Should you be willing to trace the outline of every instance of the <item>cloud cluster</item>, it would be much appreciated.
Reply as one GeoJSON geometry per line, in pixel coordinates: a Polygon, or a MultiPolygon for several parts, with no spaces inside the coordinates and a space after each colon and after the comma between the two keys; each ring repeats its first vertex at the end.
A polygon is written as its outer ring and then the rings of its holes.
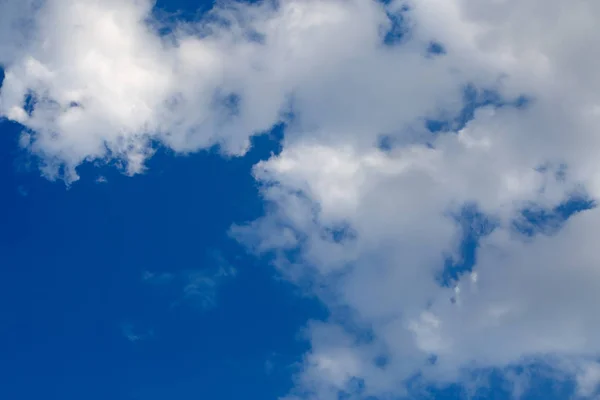
{"type": "Polygon", "coordinates": [[[298,381],[298,393],[307,398],[336,399],[341,392],[352,398],[401,396],[416,377],[427,383],[453,382],[475,369],[504,368],[541,359],[577,378],[580,395],[590,397],[597,393],[600,320],[595,308],[600,288],[600,256],[593,240],[600,235],[600,211],[593,208],[543,227],[526,216],[555,214],[575,196],[592,201],[600,198],[600,170],[598,163],[600,112],[600,35],[595,27],[600,20],[600,3],[592,1],[532,0],[286,0],[256,4],[222,3],[201,22],[178,24],[162,35],[149,1],[46,0],[24,13],[27,2],[3,1],[13,17],[0,44],[6,77],[0,93],[0,114],[25,126],[24,144],[41,158],[45,174],[75,181],[77,166],[89,159],[122,164],[129,173],[138,173],[157,142],[178,152],[189,152],[219,144],[226,153],[243,154],[252,136],[283,120],[288,123],[282,153],[255,166],[254,173],[270,206],[267,215],[247,226],[234,226],[232,233],[257,253],[274,252],[280,272],[290,279],[308,282],[332,311],[331,321],[310,325],[312,348],[298,381]],[[449,259],[459,262],[461,242],[469,229],[480,235],[475,264],[449,282],[439,280],[449,259]],[[493,225],[493,229],[478,229],[459,219],[466,208],[475,209],[493,225]],[[23,29],[22,17],[29,16],[30,29],[23,29]],[[472,116],[464,110],[479,104],[472,116]]]}

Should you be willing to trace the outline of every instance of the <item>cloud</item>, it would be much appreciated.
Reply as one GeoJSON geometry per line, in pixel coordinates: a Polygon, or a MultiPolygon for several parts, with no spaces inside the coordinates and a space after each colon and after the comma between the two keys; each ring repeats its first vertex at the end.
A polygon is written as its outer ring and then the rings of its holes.
{"type": "MultiPolygon", "coordinates": [[[[76,167],[85,161],[98,160],[120,164],[130,174],[142,172],[144,162],[153,152],[155,141],[181,152],[187,152],[219,144],[225,153],[243,154],[248,145],[248,138],[253,132],[267,130],[277,117],[279,103],[278,92],[270,101],[257,97],[267,92],[275,79],[260,62],[260,45],[244,38],[246,33],[227,28],[227,20],[235,9],[213,13],[221,19],[193,26],[177,26],[170,35],[161,36],[152,22],[152,1],[46,0],[32,14],[31,30],[24,39],[17,28],[7,33],[8,42],[15,45],[7,60],[0,60],[5,70],[5,78],[0,97],[0,114],[25,126],[23,144],[40,157],[43,171],[50,178],[64,178],[68,183],[77,179],[76,167]],[[239,108],[234,118],[229,118],[229,103],[225,100],[233,96],[240,97],[239,108]]],[[[22,7],[18,1],[4,0],[13,17],[2,26],[21,26],[22,7]]]]}
{"type": "Polygon", "coordinates": [[[179,301],[185,301],[193,304],[198,305],[204,309],[212,308],[216,306],[217,287],[226,279],[235,276],[236,272],[233,268],[226,269],[221,267],[217,271],[210,273],[203,271],[191,271],[185,274],[185,284],[183,288],[183,298],[179,301]]]}
{"type": "MultiPolygon", "coordinates": [[[[312,346],[294,392],[308,398],[337,399],[340,391],[353,398],[397,396],[414,389],[415,381],[434,385],[470,379],[468,371],[500,370],[509,373],[514,366],[544,363],[576,380],[583,397],[596,394],[600,328],[596,314],[598,252],[594,243],[600,211],[592,207],[572,215],[563,211],[575,196],[592,204],[600,197],[599,141],[600,89],[598,34],[600,3],[588,1],[530,0],[399,0],[380,2],[365,0],[288,0],[258,4],[223,3],[201,22],[175,24],[169,35],[159,35],[150,1],[46,1],[32,12],[26,3],[5,0],[10,29],[0,45],[8,49],[0,60],[7,76],[0,92],[0,114],[24,125],[23,145],[40,157],[43,172],[50,178],[77,179],[76,167],[85,161],[98,160],[122,166],[130,174],[139,173],[158,144],[185,153],[219,144],[225,153],[243,155],[251,137],[284,120],[287,125],[281,153],[253,167],[269,211],[248,226],[234,226],[231,233],[256,253],[275,253],[277,267],[290,281],[308,282],[331,311],[331,320],[308,325],[312,346]],[[461,264],[463,239],[471,233],[478,246],[474,259],[447,282],[440,279],[449,263],[461,264]],[[474,230],[463,210],[474,209],[493,229],[474,230]],[[531,216],[554,215],[552,223],[541,224],[531,216]],[[32,29],[20,29],[26,15],[32,29]]],[[[184,292],[210,306],[215,277],[191,274],[182,277],[184,292]]]]}
{"type": "Polygon", "coordinates": [[[131,323],[126,323],[121,326],[122,333],[125,338],[132,343],[136,343],[142,340],[145,340],[152,337],[154,334],[153,330],[149,330],[144,333],[139,333],[131,323]]]}
{"type": "MultiPolygon", "coordinates": [[[[331,321],[315,330],[299,386],[300,392],[319,399],[336,398],[340,392],[359,398],[404,393],[416,375],[425,384],[442,384],[466,379],[464,370],[508,369],[542,359],[568,375],[577,377],[582,395],[593,395],[597,383],[593,369],[583,367],[597,358],[599,329],[595,312],[598,254],[593,243],[598,210],[582,211],[550,231],[534,224],[530,236],[517,229],[530,212],[548,215],[575,197],[596,200],[598,171],[594,166],[600,98],[596,95],[600,79],[590,68],[600,60],[598,53],[586,51],[588,37],[597,37],[591,26],[600,18],[600,9],[588,2],[566,7],[562,2],[505,2],[441,1],[394,2],[388,10],[405,3],[404,17],[411,22],[410,38],[396,50],[377,48],[372,54],[397,50],[399,59],[411,60],[413,44],[434,41],[442,44],[447,53],[430,61],[441,66],[436,74],[440,80],[446,70],[458,71],[446,84],[474,82],[478,90],[493,90],[502,101],[478,108],[467,124],[432,134],[418,128],[440,108],[438,97],[458,96],[416,69],[398,69],[412,79],[403,90],[395,89],[397,114],[364,104],[371,113],[384,112],[384,118],[366,116],[367,111],[347,106],[352,124],[330,123],[332,115],[311,119],[311,132],[299,128],[286,137],[281,154],[255,166],[254,174],[263,185],[263,196],[271,204],[270,213],[247,227],[233,227],[233,233],[257,252],[276,252],[282,273],[301,282],[307,275],[333,313],[331,321]],[[480,238],[474,267],[448,286],[439,283],[448,257],[458,260],[465,223],[455,219],[465,207],[474,207],[494,224],[493,232],[480,238]],[[373,145],[383,131],[393,139],[385,149],[373,145]],[[398,132],[386,130],[385,118],[394,118],[398,132]]],[[[354,97],[344,94],[342,100],[320,110],[342,116],[334,107],[354,97]]],[[[438,114],[450,121],[461,112],[451,106],[438,114]]],[[[403,80],[391,74],[384,74],[390,86],[403,80]]],[[[357,86],[371,78],[356,77],[347,84],[357,86]]],[[[298,126],[305,122],[306,110],[300,107],[298,126]]],[[[355,97],[366,98],[365,91],[354,90],[355,97]]],[[[385,91],[376,90],[376,95],[385,98],[385,91]]]]}
{"type": "Polygon", "coordinates": [[[160,273],[145,271],[142,278],[143,281],[154,285],[175,287],[177,292],[174,296],[177,299],[173,301],[172,306],[177,306],[185,304],[200,308],[205,310],[213,308],[217,305],[217,296],[219,287],[226,281],[237,276],[237,270],[227,262],[223,256],[217,252],[211,255],[210,259],[216,265],[199,269],[187,269],[172,273],[167,272],[160,273]]]}

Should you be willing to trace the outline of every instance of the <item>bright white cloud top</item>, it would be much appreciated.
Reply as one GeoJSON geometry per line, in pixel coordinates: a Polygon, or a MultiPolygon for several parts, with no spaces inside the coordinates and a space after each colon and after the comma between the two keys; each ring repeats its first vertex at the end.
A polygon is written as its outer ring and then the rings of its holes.
{"type": "Polygon", "coordinates": [[[0,92],[0,115],[24,125],[23,145],[40,158],[45,176],[76,181],[76,167],[86,161],[117,162],[130,174],[140,173],[156,142],[179,152],[190,152],[219,144],[225,153],[243,155],[251,137],[284,120],[288,125],[281,154],[255,166],[255,178],[264,184],[263,194],[272,207],[263,218],[246,227],[233,227],[234,235],[258,252],[276,252],[282,273],[290,279],[315,281],[315,292],[332,310],[332,321],[311,325],[312,346],[297,386],[317,399],[335,399],[341,390],[359,398],[402,394],[407,380],[419,373],[425,382],[448,382],[462,379],[465,369],[503,368],[536,360],[550,361],[553,367],[577,377],[581,396],[594,396],[599,381],[600,319],[596,304],[600,298],[600,210],[593,208],[579,213],[555,229],[526,236],[513,227],[524,209],[553,210],[576,194],[595,200],[600,199],[600,32],[600,2],[592,0],[399,0],[382,3],[369,0],[284,0],[256,5],[223,3],[200,22],[179,22],[166,34],[159,34],[160,22],[152,16],[152,2],[143,0],[0,0],[0,61],[7,75],[0,92]],[[496,224],[492,232],[481,239],[475,266],[450,285],[441,285],[438,278],[448,257],[457,254],[465,226],[453,218],[467,206],[475,207],[496,224]],[[424,127],[426,119],[453,120],[460,112],[466,87],[494,91],[504,104],[479,108],[472,120],[433,134],[424,127]],[[386,46],[384,36],[401,17],[404,34],[399,43],[386,46]],[[427,51],[432,42],[443,46],[443,55],[427,51]],[[385,149],[378,145],[383,135],[392,144],[385,149]]]}

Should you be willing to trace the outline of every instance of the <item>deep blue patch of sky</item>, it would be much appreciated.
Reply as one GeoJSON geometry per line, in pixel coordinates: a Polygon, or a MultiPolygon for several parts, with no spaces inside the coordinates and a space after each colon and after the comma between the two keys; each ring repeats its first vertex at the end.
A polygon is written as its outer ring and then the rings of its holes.
{"type": "MultiPolygon", "coordinates": [[[[401,44],[406,38],[406,35],[409,33],[410,29],[407,23],[407,19],[405,13],[409,11],[409,8],[405,6],[399,12],[395,13],[388,12],[387,15],[388,16],[390,25],[388,30],[383,34],[383,43],[387,46],[392,46],[401,44]]],[[[385,4],[389,2],[383,1],[381,2],[385,4]]]]}
{"type": "Polygon", "coordinates": [[[231,223],[253,220],[263,214],[263,205],[249,169],[279,147],[269,136],[259,137],[247,157],[225,160],[214,152],[203,152],[186,158],[160,151],[149,163],[149,174],[127,178],[111,167],[83,166],[80,170],[82,179],[67,190],[61,182],[49,182],[39,176],[30,157],[17,147],[20,126],[5,121],[0,126],[0,184],[4,193],[0,200],[0,262],[3,278],[0,282],[0,341],[3,355],[0,359],[0,397],[14,399],[55,398],[68,399],[149,399],[210,397],[219,399],[248,397],[274,398],[285,393],[291,384],[291,366],[306,349],[307,344],[297,340],[297,333],[308,319],[326,315],[318,302],[297,296],[292,286],[276,280],[273,269],[249,255],[226,234],[231,223]],[[179,274],[191,270],[213,272],[223,261],[237,269],[237,277],[225,280],[216,291],[216,307],[206,310],[191,304],[173,307],[173,303],[183,294],[165,284],[160,286],[143,281],[144,272],[179,274]],[[129,342],[122,332],[123,324],[130,324],[134,333],[144,338],[135,343],[129,342]],[[107,179],[106,183],[95,182],[100,175],[107,179]]]}
{"type": "MultiPolygon", "coordinates": [[[[298,340],[297,333],[309,318],[322,318],[327,314],[318,302],[298,296],[293,286],[276,279],[274,270],[265,262],[250,256],[227,233],[231,224],[253,220],[264,213],[256,182],[251,178],[251,166],[279,151],[283,125],[254,140],[251,152],[243,158],[224,159],[213,150],[186,157],[176,156],[162,149],[149,161],[149,174],[128,178],[111,166],[83,165],[79,170],[82,179],[67,190],[61,182],[49,182],[38,175],[36,160],[17,146],[22,126],[0,120],[0,268],[0,321],[0,398],[22,400],[43,398],[78,399],[115,399],[276,398],[290,390],[294,364],[307,349],[307,343],[298,340]],[[144,272],[178,274],[192,270],[212,272],[224,262],[237,269],[237,277],[224,281],[216,291],[216,306],[206,310],[192,303],[173,307],[182,294],[168,282],[160,286],[143,281],[144,272]],[[134,343],[127,340],[123,326],[141,339],[134,343]],[[95,182],[101,176],[107,183],[95,182]]],[[[157,2],[157,6],[193,18],[212,4],[184,1],[157,2]]],[[[26,106],[31,113],[36,101],[29,95],[26,106]]],[[[235,108],[235,96],[226,106],[235,108]]],[[[0,68],[0,88],[5,72],[0,68]]]]}
{"type": "Polygon", "coordinates": [[[437,56],[446,54],[446,52],[445,48],[442,44],[438,42],[432,41],[429,45],[427,49],[427,53],[431,55],[437,56]]]}
{"type": "Polygon", "coordinates": [[[460,112],[455,116],[449,119],[427,119],[425,122],[426,127],[430,132],[437,133],[451,130],[457,131],[463,128],[469,121],[473,120],[476,110],[483,107],[493,106],[497,108],[508,107],[524,108],[530,103],[531,99],[524,95],[518,97],[514,99],[505,99],[496,91],[492,89],[478,88],[472,85],[468,85],[464,88],[463,95],[463,106],[460,112]]]}
{"type": "Polygon", "coordinates": [[[596,207],[596,203],[592,200],[584,196],[578,195],[574,195],[552,209],[547,209],[534,206],[522,210],[521,215],[522,218],[514,222],[514,228],[522,234],[533,236],[540,233],[552,234],[559,230],[564,223],[572,216],[580,212],[596,207]]]}
{"type": "MultiPolygon", "coordinates": [[[[496,228],[497,224],[493,217],[487,216],[479,211],[476,205],[472,204],[464,207],[459,215],[455,216],[455,220],[462,226],[463,235],[457,258],[449,257],[438,279],[443,286],[451,286],[459,279],[462,274],[472,271],[475,266],[478,246],[481,239],[492,232],[496,228]]],[[[595,202],[582,195],[573,195],[552,209],[541,208],[534,205],[522,210],[520,217],[514,220],[513,227],[518,233],[530,236],[538,234],[555,234],[568,219],[578,213],[596,207],[595,202]]]]}
{"type": "Polygon", "coordinates": [[[487,216],[479,210],[475,204],[468,204],[463,207],[459,215],[454,216],[456,223],[460,224],[463,235],[459,248],[457,257],[449,257],[446,261],[443,269],[438,279],[440,283],[445,286],[451,286],[459,279],[461,275],[472,270],[476,262],[476,254],[480,239],[492,232],[496,225],[493,219],[487,216]]]}
{"type": "MultiPolygon", "coordinates": [[[[477,110],[484,107],[493,107],[497,108],[508,107],[514,107],[520,109],[527,107],[532,100],[524,95],[519,96],[513,99],[504,99],[497,91],[492,89],[478,88],[473,85],[466,85],[463,90],[462,105],[459,112],[455,115],[449,115],[444,118],[425,118],[423,122],[426,130],[432,134],[437,135],[449,132],[457,132],[466,126],[468,122],[474,119],[477,110]]],[[[378,139],[377,147],[384,151],[389,151],[393,149],[395,145],[395,139],[394,135],[382,134],[378,139]]],[[[432,42],[430,46],[429,53],[433,56],[439,56],[445,54],[445,50],[442,44],[432,42]]],[[[433,145],[429,141],[426,146],[433,148],[433,145]]]]}

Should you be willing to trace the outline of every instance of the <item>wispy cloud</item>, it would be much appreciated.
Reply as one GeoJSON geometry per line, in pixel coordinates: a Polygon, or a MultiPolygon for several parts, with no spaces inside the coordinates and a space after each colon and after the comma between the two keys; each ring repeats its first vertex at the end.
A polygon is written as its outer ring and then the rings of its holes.
{"type": "Polygon", "coordinates": [[[174,280],[175,279],[175,275],[171,273],[157,273],[148,271],[144,271],[143,275],[142,276],[142,280],[151,283],[160,284],[164,283],[168,283],[174,280]]]}
{"type": "Polygon", "coordinates": [[[185,284],[183,288],[183,299],[180,301],[187,301],[199,305],[204,309],[213,308],[216,304],[217,292],[219,285],[229,278],[234,277],[236,273],[235,269],[219,267],[216,271],[211,272],[199,271],[190,271],[185,274],[185,284]]]}
{"type": "Polygon", "coordinates": [[[174,306],[185,305],[190,305],[198,307],[202,309],[209,309],[217,306],[217,298],[219,287],[227,281],[237,275],[237,270],[226,261],[224,257],[217,252],[208,258],[211,264],[205,267],[197,269],[188,269],[175,272],[166,272],[160,273],[145,271],[142,277],[143,281],[157,285],[168,285],[177,288],[176,298],[172,304],[174,306]]]}
{"type": "Polygon", "coordinates": [[[133,324],[129,323],[125,323],[121,325],[121,330],[124,337],[129,341],[133,343],[136,343],[140,341],[148,339],[154,336],[154,330],[147,330],[143,332],[138,331],[133,324]]]}

